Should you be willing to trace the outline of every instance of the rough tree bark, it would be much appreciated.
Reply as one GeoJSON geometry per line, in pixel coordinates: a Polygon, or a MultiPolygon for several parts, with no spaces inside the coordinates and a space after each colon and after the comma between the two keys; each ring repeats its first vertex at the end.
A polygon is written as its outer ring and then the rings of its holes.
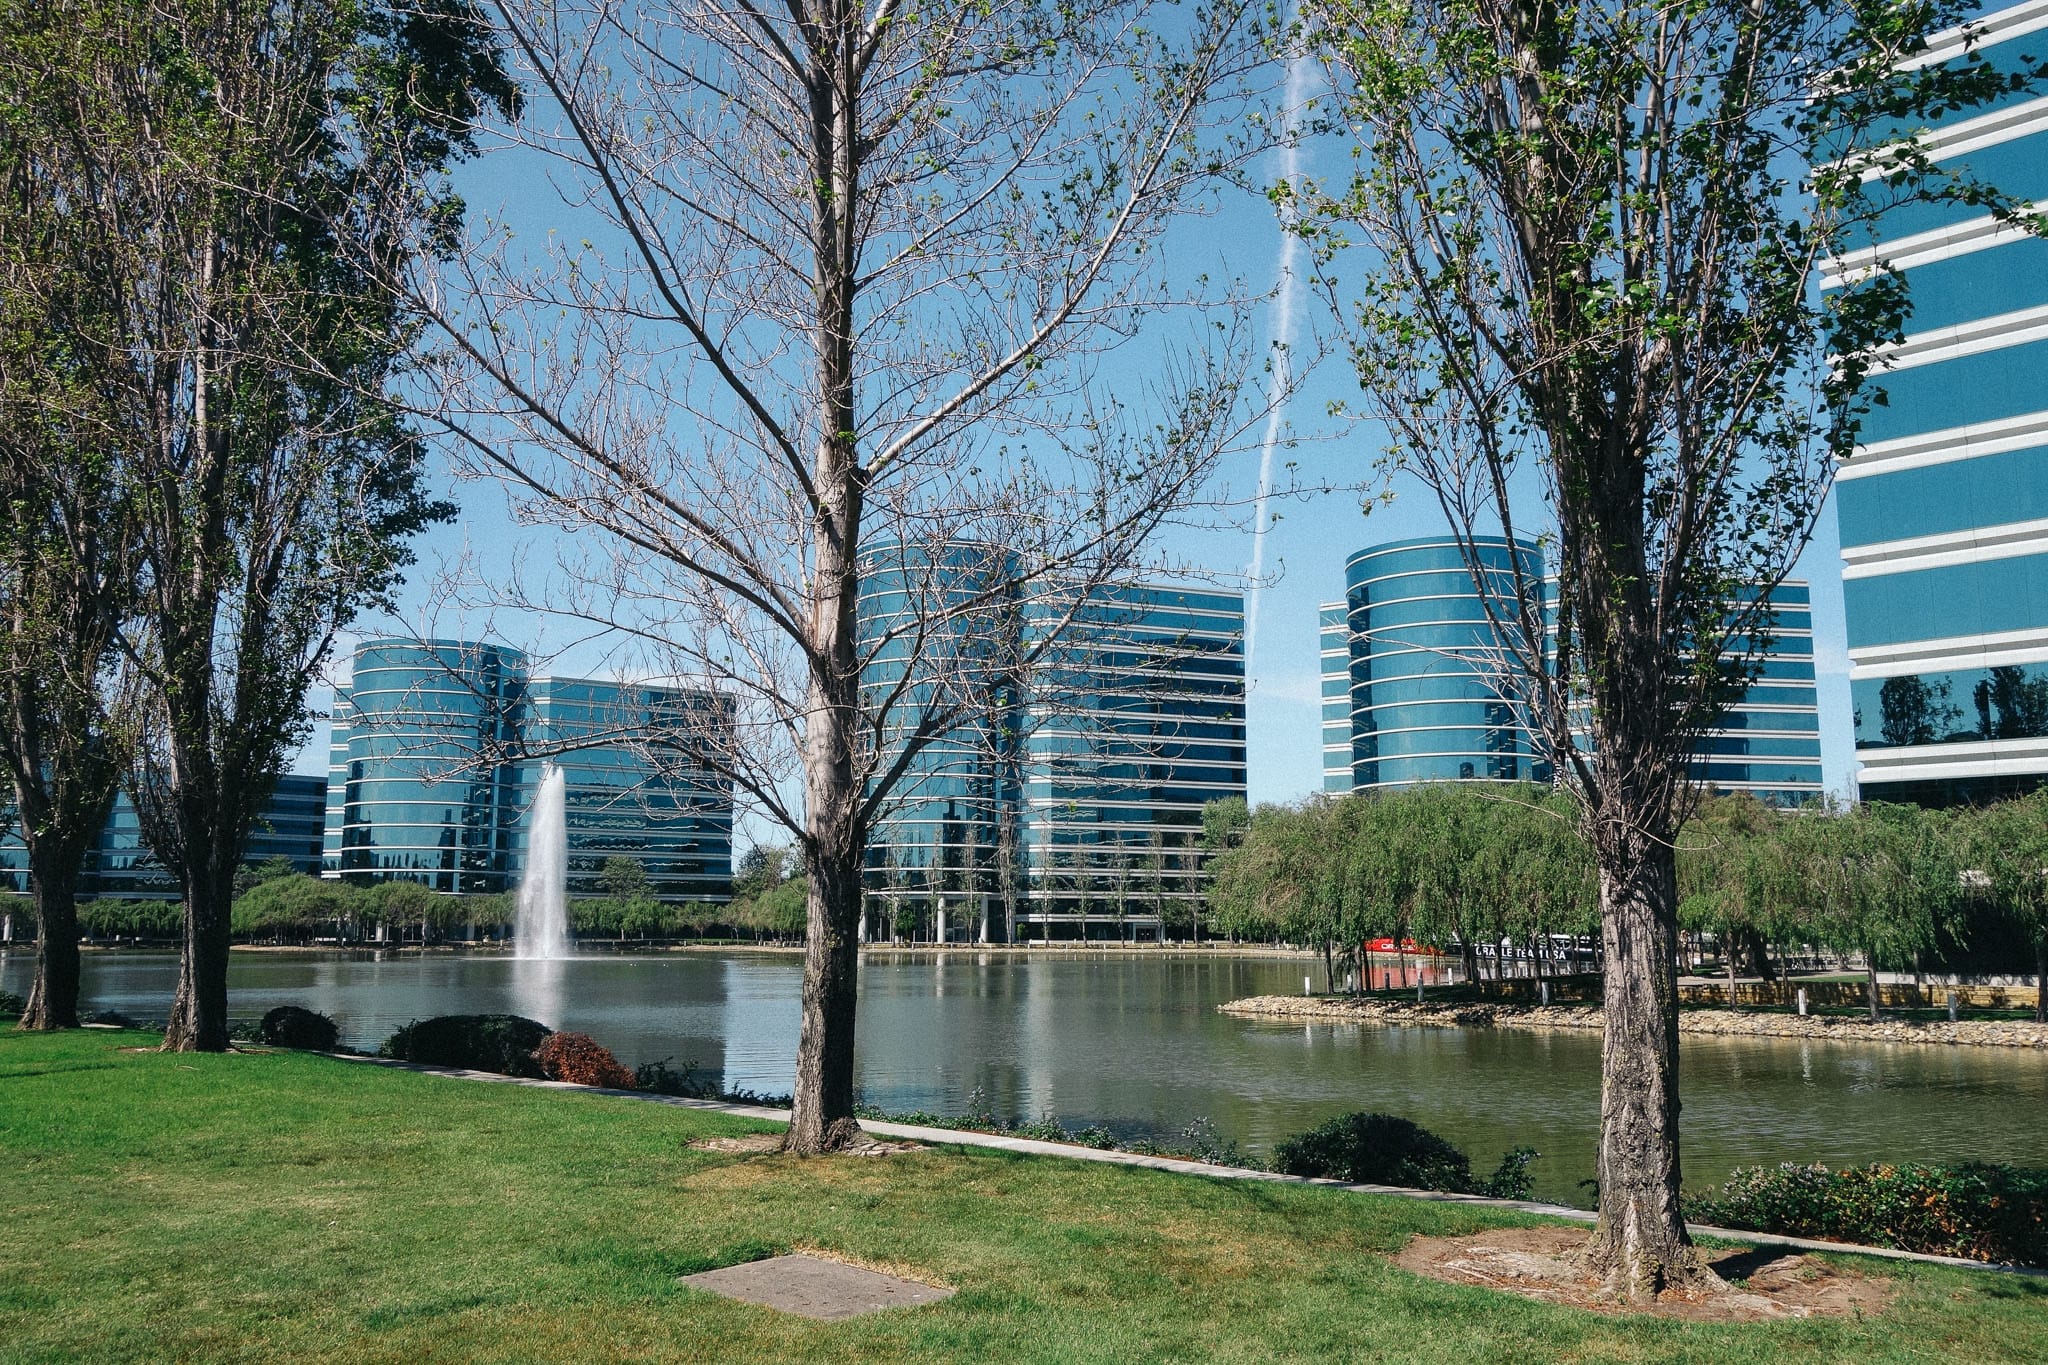
{"type": "Polygon", "coordinates": [[[1625,1297],[1654,1295],[1670,1285],[1719,1280],[1700,1260],[1686,1232],[1680,1203],[1678,1003],[1672,969],[1678,936],[1675,856],[1670,838],[1620,820],[1599,829],[1601,928],[1605,962],[1601,1118],[1596,1169],[1600,1211],[1587,1261],[1613,1295],[1625,1297]]]}

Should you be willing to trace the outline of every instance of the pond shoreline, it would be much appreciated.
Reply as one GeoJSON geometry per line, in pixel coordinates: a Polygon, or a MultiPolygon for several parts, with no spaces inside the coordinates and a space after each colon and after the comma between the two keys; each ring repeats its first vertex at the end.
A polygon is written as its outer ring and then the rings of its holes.
{"type": "MultiPolygon", "coordinates": [[[[1678,1015],[1681,1035],[1782,1038],[1860,1043],[1887,1043],[2048,1050],[2048,1026],[2019,1020],[1909,1021],[1884,1018],[1874,1024],[1863,1018],[1686,1008],[1678,1015]]],[[[1604,1012],[1596,1006],[1501,1003],[1436,1003],[1336,997],[1267,996],[1234,1000],[1215,1007],[1222,1013],[1248,1018],[1424,1027],[1594,1031],[1604,1028],[1604,1012]]]]}

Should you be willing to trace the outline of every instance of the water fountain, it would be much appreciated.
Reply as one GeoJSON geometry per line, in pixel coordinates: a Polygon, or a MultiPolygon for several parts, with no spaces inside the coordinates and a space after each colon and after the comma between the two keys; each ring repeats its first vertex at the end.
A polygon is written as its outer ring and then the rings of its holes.
{"type": "Polygon", "coordinates": [[[515,957],[528,960],[558,960],[571,955],[566,905],[567,850],[564,773],[558,765],[545,763],[531,813],[526,866],[518,891],[514,925],[515,957]]]}

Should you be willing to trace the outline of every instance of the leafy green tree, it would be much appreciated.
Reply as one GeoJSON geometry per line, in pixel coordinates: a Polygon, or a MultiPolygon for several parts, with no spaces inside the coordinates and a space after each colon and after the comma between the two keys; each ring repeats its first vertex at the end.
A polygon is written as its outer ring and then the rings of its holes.
{"type": "Polygon", "coordinates": [[[1817,940],[1839,950],[1863,955],[1870,1020],[1877,1021],[1880,1009],[1879,970],[1910,968],[1918,955],[1958,928],[1962,881],[1952,817],[1943,812],[1871,802],[1837,816],[1785,821],[1784,838],[1798,877],[1815,904],[1817,940]]]}
{"type": "Polygon", "coordinates": [[[2037,993],[2035,1021],[2048,1024],[2048,789],[1965,814],[1962,836],[1966,880],[1979,886],[2013,913],[2033,943],[2037,993]]]}
{"type": "Polygon", "coordinates": [[[0,404],[0,785],[24,844],[38,951],[21,1028],[75,1028],[79,982],[79,871],[110,810],[133,740],[132,696],[120,665],[120,633],[132,610],[137,565],[135,523],[118,453],[133,436],[133,421],[107,377],[106,339],[118,330],[119,298],[106,290],[98,262],[127,248],[122,225],[75,207],[92,182],[93,105],[79,96],[78,69],[101,38],[87,25],[94,6],[0,0],[0,404]]]}
{"type": "Polygon", "coordinates": [[[607,858],[600,868],[598,882],[608,896],[622,902],[643,898],[649,893],[649,883],[644,865],[640,859],[619,855],[607,858]]]}
{"type": "Polygon", "coordinates": [[[117,448],[137,531],[139,601],[125,651],[149,698],[134,793],[148,843],[181,888],[185,921],[179,978],[163,1045],[177,1051],[227,1047],[226,976],[234,882],[253,822],[310,722],[305,693],[337,630],[399,582],[412,534],[451,510],[425,496],[422,443],[388,396],[407,367],[416,328],[402,305],[400,280],[421,252],[449,249],[459,208],[444,171],[472,146],[471,126],[486,103],[509,113],[517,104],[490,32],[469,0],[331,5],[269,0],[51,0],[46,7],[62,34],[60,81],[79,114],[75,177],[64,192],[67,211],[96,222],[89,278],[117,307],[77,339],[128,425],[117,448]]]}
{"type": "Polygon", "coordinates": [[[1809,280],[1889,202],[1917,196],[1967,199],[2017,219],[2024,206],[1936,166],[1900,129],[2027,85],[2036,77],[1973,63],[1901,63],[1968,11],[1959,0],[1898,6],[1800,0],[1595,0],[1563,5],[1524,0],[1319,0],[1305,9],[1314,42],[1337,69],[1338,126],[1358,143],[1353,179],[1328,191],[1304,183],[1281,194],[1318,246],[1319,278],[1349,329],[1366,412],[1388,426],[1393,462],[1431,488],[1449,518],[1495,632],[1499,693],[1519,707],[1570,791],[1599,870],[1605,973],[1599,1216],[1587,1262],[1611,1294],[1635,1299],[1684,1285],[1720,1286],[1689,1245],[1680,1200],[1674,843],[1695,791],[1688,771],[1698,742],[1747,683],[1772,627],[1767,593],[1788,574],[1823,507],[1835,463],[1853,450],[1877,348],[1899,337],[1906,313],[1903,276],[1887,270],[1823,295],[1809,280]],[[1475,536],[1544,530],[1554,581],[1540,564],[1485,565],[1475,536]],[[1539,488],[1546,515],[1532,519],[1523,499],[1539,488]],[[1339,271],[1338,253],[1355,245],[1365,259],[1339,271]]]}

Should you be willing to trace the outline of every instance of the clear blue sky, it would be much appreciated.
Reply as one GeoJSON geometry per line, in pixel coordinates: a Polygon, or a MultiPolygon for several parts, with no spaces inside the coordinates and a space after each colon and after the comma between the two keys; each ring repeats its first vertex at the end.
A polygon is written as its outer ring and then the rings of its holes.
{"type": "MultiPolygon", "coordinates": [[[[1280,504],[1265,547],[1264,568],[1278,579],[1262,591],[1249,678],[1250,787],[1253,801],[1287,801],[1321,788],[1317,605],[1342,595],[1344,559],[1370,543],[1439,533],[1445,524],[1433,498],[1420,485],[1395,483],[1392,501],[1365,514],[1354,495],[1280,504]]],[[[366,619],[358,632],[489,633],[508,644],[560,656],[552,665],[561,672],[607,673],[603,646],[573,643],[546,622],[501,617],[488,621],[433,606],[442,565],[468,553],[489,569],[506,569],[521,552],[545,563],[553,532],[512,526],[503,494],[492,483],[454,481],[437,454],[434,481],[462,510],[457,520],[421,538],[420,563],[406,588],[399,617],[366,619]]],[[[1838,554],[1832,507],[1798,571],[1812,583],[1825,771],[1829,789],[1846,795],[1853,766],[1838,554]]],[[[1334,432],[1325,412],[1356,389],[1341,358],[1318,371],[1288,414],[1298,429],[1322,435],[1280,458],[1300,461],[1303,479],[1358,483],[1368,480],[1384,440],[1375,426],[1334,432]]],[[[530,240],[548,231],[589,237],[594,229],[562,207],[532,159],[510,151],[490,153],[463,169],[459,186],[474,211],[505,216],[530,240]]],[[[1180,238],[1175,269],[1233,272],[1261,288],[1277,281],[1283,238],[1264,198],[1246,197],[1224,206],[1217,219],[1180,238]]],[[[1254,557],[1248,531],[1187,537],[1170,548],[1219,572],[1243,571],[1254,557]]],[[[328,729],[322,723],[298,759],[298,771],[325,773],[328,729]]],[[[1225,473],[1234,495],[1256,487],[1259,463],[1254,452],[1225,473]]],[[[1268,332],[1281,328],[1277,309],[1268,306],[1268,332]]],[[[1276,179],[1282,170],[1276,156],[1266,175],[1276,179]]],[[[1303,295],[1304,310],[1323,306],[1303,295]]]]}

